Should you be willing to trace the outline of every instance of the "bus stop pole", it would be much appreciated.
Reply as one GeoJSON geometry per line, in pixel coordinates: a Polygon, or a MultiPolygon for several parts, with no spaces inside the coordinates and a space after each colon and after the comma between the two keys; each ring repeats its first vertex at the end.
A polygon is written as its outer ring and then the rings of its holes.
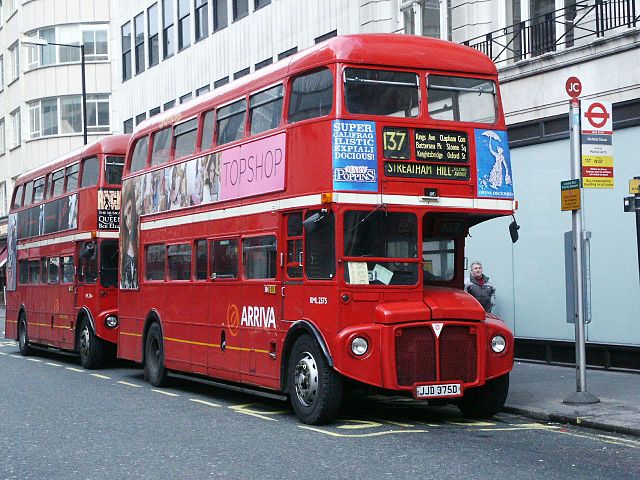
{"type": "MultiPolygon", "coordinates": [[[[584,204],[582,199],[580,208],[572,211],[572,229],[574,253],[573,257],[574,269],[574,283],[576,302],[575,322],[576,362],[576,391],[563,400],[564,403],[575,405],[598,403],[599,399],[587,392],[586,379],[585,325],[584,321],[583,274],[583,235],[582,208],[584,204]]],[[[579,98],[572,98],[570,102],[570,111],[569,115],[570,123],[571,165],[572,179],[580,179],[580,193],[582,198],[581,142],[579,98]]]]}

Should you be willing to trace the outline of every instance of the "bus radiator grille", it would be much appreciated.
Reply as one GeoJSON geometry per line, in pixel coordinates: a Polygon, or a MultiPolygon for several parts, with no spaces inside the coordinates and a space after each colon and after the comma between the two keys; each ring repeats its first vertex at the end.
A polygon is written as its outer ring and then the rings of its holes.
{"type": "Polygon", "coordinates": [[[460,380],[465,383],[474,382],[477,376],[477,336],[471,333],[470,328],[465,326],[450,326],[443,328],[439,340],[440,374],[440,381],[445,381],[460,380]]]}
{"type": "Polygon", "coordinates": [[[418,382],[432,382],[437,380],[436,369],[435,336],[430,327],[416,327],[414,328],[406,328],[399,331],[395,340],[397,380],[398,385],[410,386],[418,382]]]}

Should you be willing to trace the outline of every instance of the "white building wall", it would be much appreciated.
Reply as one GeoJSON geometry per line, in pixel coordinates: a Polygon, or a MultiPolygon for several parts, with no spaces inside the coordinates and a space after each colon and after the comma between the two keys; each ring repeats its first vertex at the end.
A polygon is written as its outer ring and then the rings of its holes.
{"type": "MultiPolygon", "coordinates": [[[[0,30],[0,52],[3,56],[4,89],[0,93],[0,116],[5,122],[5,153],[0,155],[0,183],[7,182],[7,205],[13,189],[13,178],[83,145],[83,132],[64,135],[59,135],[30,139],[29,102],[47,97],[73,95],[82,95],[80,62],[51,65],[30,70],[28,64],[28,47],[20,46],[20,73],[16,80],[10,81],[11,60],[8,48],[27,33],[40,28],[67,25],[103,25],[110,32],[108,28],[111,13],[109,0],[28,0],[16,2],[17,11],[8,12],[8,1],[4,2],[4,22],[0,30]],[[19,107],[21,112],[21,143],[17,146],[12,144],[13,133],[10,114],[19,107]]],[[[113,39],[109,38],[110,55],[108,61],[86,62],[86,86],[88,95],[95,93],[110,94],[113,82],[111,64],[114,47],[113,39]]],[[[110,131],[96,135],[91,134],[87,137],[90,142],[110,131]]],[[[65,43],[57,38],[56,42],[65,43]]]]}

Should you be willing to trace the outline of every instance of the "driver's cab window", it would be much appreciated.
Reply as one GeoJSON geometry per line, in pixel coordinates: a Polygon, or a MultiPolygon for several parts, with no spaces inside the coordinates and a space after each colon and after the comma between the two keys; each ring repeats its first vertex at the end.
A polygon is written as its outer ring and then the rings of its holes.
{"type": "Polygon", "coordinates": [[[98,273],[98,256],[97,241],[88,241],[80,244],[78,250],[78,265],[77,274],[78,282],[83,283],[94,283],[97,281],[98,273]]]}
{"type": "Polygon", "coordinates": [[[443,282],[453,280],[455,273],[455,240],[448,238],[425,239],[422,244],[423,276],[425,282],[443,282]]]}

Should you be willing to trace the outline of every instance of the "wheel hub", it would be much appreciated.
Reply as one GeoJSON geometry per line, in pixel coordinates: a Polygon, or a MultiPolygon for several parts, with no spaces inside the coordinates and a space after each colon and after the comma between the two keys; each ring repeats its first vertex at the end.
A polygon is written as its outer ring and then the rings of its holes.
{"type": "Polygon", "coordinates": [[[311,354],[305,351],[296,365],[294,374],[296,394],[299,401],[307,407],[314,403],[318,390],[318,369],[315,360],[311,354]]]}
{"type": "Polygon", "coordinates": [[[80,352],[83,357],[87,357],[89,353],[89,344],[90,340],[89,335],[89,331],[87,326],[84,326],[84,327],[80,334],[80,352]]]}

